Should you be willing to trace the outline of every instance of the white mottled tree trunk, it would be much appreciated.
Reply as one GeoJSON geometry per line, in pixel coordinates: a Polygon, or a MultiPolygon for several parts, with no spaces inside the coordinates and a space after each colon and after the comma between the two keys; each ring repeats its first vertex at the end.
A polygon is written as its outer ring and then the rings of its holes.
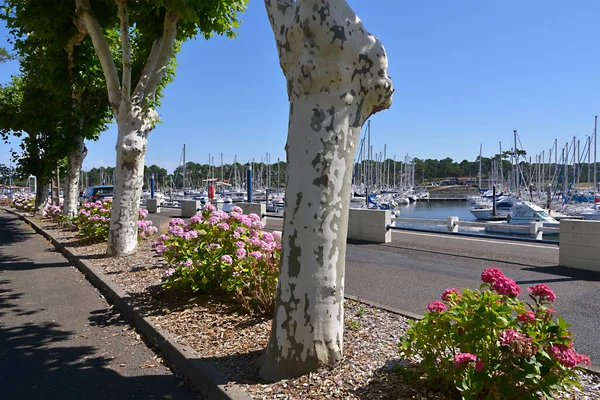
{"type": "Polygon", "coordinates": [[[138,211],[143,182],[143,173],[148,134],[158,120],[158,116],[152,105],[159,85],[165,74],[169,62],[173,56],[179,16],[174,10],[165,13],[162,32],[155,37],[149,54],[136,86],[132,89],[132,51],[130,41],[130,30],[128,0],[116,0],[120,25],[122,74],[120,81],[108,41],[94,14],[90,0],[76,0],[76,9],[79,21],[91,38],[105,76],[109,101],[116,114],[118,133],[116,148],[117,157],[115,190],[111,215],[107,254],[112,256],[125,255],[134,252],[137,246],[137,229],[138,211]]]}
{"type": "Polygon", "coordinates": [[[80,137],[75,149],[68,155],[67,164],[66,181],[65,183],[66,191],[64,195],[63,214],[72,217],[76,215],[79,199],[79,178],[81,171],[83,161],[87,153],[87,150],[84,143],[84,138],[80,137]]]}
{"type": "Polygon", "coordinates": [[[282,244],[281,266],[272,331],[260,374],[269,381],[298,376],[334,364],[342,358],[343,344],[343,304],[345,259],[351,179],[356,146],[363,123],[373,114],[391,105],[392,83],[387,74],[387,57],[381,43],[366,31],[361,22],[344,0],[331,1],[309,0],[264,0],[276,39],[282,69],[287,80],[290,103],[290,118],[287,144],[286,199],[282,244]]]}
{"type": "Polygon", "coordinates": [[[137,225],[139,204],[143,183],[144,160],[147,147],[147,136],[156,120],[156,114],[154,110],[150,109],[144,112],[137,106],[128,107],[123,103],[117,114],[118,135],[116,148],[115,189],[113,204],[111,212],[110,230],[107,251],[107,255],[123,255],[133,253],[137,246],[137,225]]]}

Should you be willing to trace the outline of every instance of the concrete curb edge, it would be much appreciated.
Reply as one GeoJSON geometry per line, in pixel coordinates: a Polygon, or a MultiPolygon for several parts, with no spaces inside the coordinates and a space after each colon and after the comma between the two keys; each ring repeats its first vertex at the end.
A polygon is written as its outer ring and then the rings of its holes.
{"type": "Polygon", "coordinates": [[[149,318],[141,315],[130,303],[130,296],[96,268],[85,261],[80,259],[51,235],[26,216],[14,211],[3,207],[2,209],[16,216],[28,224],[38,233],[44,237],[64,256],[83,273],[93,286],[97,288],[105,298],[124,314],[149,341],[160,348],[170,362],[177,366],[187,378],[202,394],[211,400],[247,400],[251,398],[247,393],[234,385],[228,385],[229,379],[214,366],[208,362],[200,359],[199,355],[190,347],[177,343],[169,333],[160,331],[155,328],[149,318]]]}

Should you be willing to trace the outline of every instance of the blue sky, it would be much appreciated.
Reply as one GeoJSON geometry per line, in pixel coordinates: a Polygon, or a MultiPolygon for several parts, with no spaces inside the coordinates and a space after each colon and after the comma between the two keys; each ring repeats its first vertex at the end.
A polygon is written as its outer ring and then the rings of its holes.
{"type": "MultiPolygon", "coordinates": [[[[392,108],[371,118],[373,151],[380,152],[387,143],[387,157],[403,158],[405,154],[424,159],[429,158],[476,159],[482,143],[484,157],[498,153],[500,141],[504,149],[512,148],[512,130],[517,129],[524,147],[531,156],[549,150],[557,137],[560,146],[576,136],[583,142],[593,131],[594,115],[600,114],[600,0],[582,0],[570,2],[562,0],[495,1],[461,0],[450,1],[350,0],[352,6],[370,32],[379,37],[388,52],[390,73],[396,89],[392,108]]],[[[222,152],[225,162],[259,160],[270,152],[272,162],[285,158],[284,146],[287,134],[288,108],[284,77],[279,67],[273,35],[261,0],[251,0],[236,39],[217,38],[193,40],[185,44],[178,58],[177,76],[167,89],[159,114],[163,122],[150,135],[146,163],[161,165],[171,171],[179,164],[183,145],[187,144],[187,161],[207,163],[210,153],[218,166],[222,152]]],[[[115,165],[116,130],[114,126],[95,143],[89,143],[84,168],[115,165]]],[[[0,65],[0,82],[5,84],[19,68],[15,63],[0,65]]],[[[0,163],[8,163],[10,147],[0,143],[0,163]]],[[[1,26],[0,37],[6,37],[6,29],[1,26]]]]}

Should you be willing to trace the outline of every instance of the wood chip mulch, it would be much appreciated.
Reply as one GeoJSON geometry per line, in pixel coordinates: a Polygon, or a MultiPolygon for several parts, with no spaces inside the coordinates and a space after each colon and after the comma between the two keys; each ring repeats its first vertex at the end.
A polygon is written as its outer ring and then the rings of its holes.
{"type": "MultiPolygon", "coordinates": [[[[120,258],[108,258],[104,256],[106,244],[83,244],[76,233],[61,229],[48,220],[34,218],[38,224],[82,259],[86,260],[103,272],[133,298],[139,312],[153,320],[156,328],[170,333],[177,341],[194,349],[202,359],[211,363],[248,393],[250,397],[260,399],[446,399],[452,396],[418,382],[407,383],[394,367],[408,364],[398,356],[397,346],[408,325],[408,320],[399,315],[356,302],[347,300],[345,306],[344,359],[333,369],[271,384],[262,383],[258,375],[256,361],[266,346],[271,326],[271,320],[244,314],[229,298],[212,296],[194,296],[165,292],[160,285],[161,274],[167,268],[161,258],[154,255],[150,241],[141,241],[136,254],[120,258]]],[[[581,373],[582,391],[562,394],[561,398],[600,400],[600,377],[592,374],[581,373]]]]}

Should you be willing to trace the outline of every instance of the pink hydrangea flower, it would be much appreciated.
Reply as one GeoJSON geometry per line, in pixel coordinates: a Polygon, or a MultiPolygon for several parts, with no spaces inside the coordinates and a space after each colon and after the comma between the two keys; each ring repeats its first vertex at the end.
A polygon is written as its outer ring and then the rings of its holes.
{"type": "Polygon", "coordinates": [[[163,242],[169,239],[169,236],[165,234],[160,235],[157,239],[158,241],[162,241],[163,242]]]}
{"type": "Polygon", "coordinates": [[[529,357],[537,352],[537,348],[533,348],[533,339],[525,334],[517,331],[514,329],[507,329],[500,334],[499,341],[501,346],[508,347],[516,357],[529,357]]]}
{"type": "Polygon", "coordinates": [[[202,215],[200,214],[196,214],[190,218],[190,223],[198,223],[202,221],[203,219],[202,215]]]}
{"type": "Polygon", "coordinates": [[[241,259],[245,257],[246,255],[246,250],[244,248],[240,248],[236,251],[236,255],[238,259],[241,259]]]}
{"type": "Polygon", "coordinates": [[[460,299],[462,297],[460,292],[457,289],[453,288],[448,288],[450,289],[446,289],[442,294],[441,298],[445,301],[449,301],[455,296],[460,299]]]}
{"type": "Polygon", "coordinates": [[[184,232],[183,228],[181,226],[175,225],[173,225],[169,227],[168,232],[176,236],[183,236],[184,232]]]}
{"type": "Polygon", "coordinates": [[[263,254],[259,251],[253,251],[248,254],[257,260],[259,260],[263,258],[263,254]]]}
{"type": "Polygon", "coordinates": [[[538,284],[527,289],[532,293],[532,295],[540,298],[540,300],[545,300],[550,302],[554,302],[556,298],[555,294],[554,293],[547,285],[543,284],[538,284]]]}
{"type": "Polygon", "coordinates": [[[529,312],[524,313],[517,316],[518,321],[523,322],[531,322],[535,321],[535,315],[533,312],[529,311],[529,312]]]}
{"type": "Polygon", "coordinates": [[[183,263],[184,266],[189,268],[189,266],[190,268],[193,264],[192,260],[189,259],[187,260],[183,263]]]}
{"type": "Polygon", "coordinates": [[[232,257],[228,255],[225,255],[221,256],[221,262],[225,263],[226,264],[231,265],[233,260],[232,261],[232,257]]]}
{"type": "Polygon", "coordinates": [[[233,235],[233,236],[235,239],[239,239],[241,236],[238,232],[234,232],[233,235]]]}
{"type": "Polygon", "coordinates": [[[432,302],[427,306],[427,310],[431,312],[434,312],[438,313],[443,312],[447,310],[447,306],[439,300],[436,300],[432,302]]]}
{"type": "Polygon", "coordinates": [[[236,227],[235,229],[235,233],[237,233],[241,235],[242,234],[246,231],[245,230],[243,227],[236,227]]]}
{"type": "Polygon", "coordinates": [[[273,235],[274,239],[277,243],[279,243],[281,242],[282,232],[280,231],[274,231],[270,233],[273,235]]]}
{"type": "Polygon", "coordinates": [[[231,212],[240,213],[238,214],[243,214],[243,210],[238,206],[234,206],[231,208],[231,212]]]}
{"type": "Polygon", "coordinates": [[[185,225],[185,223],[183,219],[179,218],[172,218],[169,223],[170,226],[181,225],[181,226],[185,225]]]}
{"type": "Polygon", "coordinates": [[[582,354],[576,352],[572,347],[561,344],[557,344],[550,347],[549,351],[553,358],[554,358],[561,364],[568,367],[574,367],[581,363],[584,363],[589,366],[592,363],[589,357],[582,354]]]}
{"type": "Polygon", "coordinates": [[[208,221],[209,224],[212,225],[217,225],[221,221],[219,217],[215,216],[211,216],[208,221]]]}
{"type": "Polygon", "coordinates": [[[245,246],[245,242],[244,242],[240,240],[241,241],[238,241],[234,242],[234,246],[240,248],[244,248],[245,246]]]}
{"type": "Polygon", "coordinates": [[[217,209],[210,203],[206,204],[202,209],[204,211],[214,211],[217,209]]]}
{"type": "Polygon", "coordinates": [[[254,213],[250,213],[252,214],[248,214],[247,217],[253,222],[260,221],[261,219],[261,217],[254,213]]]}
{"type": "Polygon", "coordinates": [[[163,278],[167,278],[174,274],[175,273],[175,269],[174,268],[170,268],[163,272],[162,276],[163,278]]]}
{"type": "Polygon", "coordinates": [[[454,360],[454,364],[452,364],[456,367],[477,360],[477,358],[474,354],[468,353],[459,353],[455,355],[454,360]]]}
{"type": "Polygon", "coordinates": [[[273,243],[275,240],[273,235],[269,232],[263,232],[261,238],[264,242],[269,243],[273,243]]]}
{"type": "Polygon", "coordinates": [[[228,226],[230,225],[224,222],[220,222],[222,223],[217,224],[217,227],[223,230],[228,230],[230,226],[228,226]]]}
{"type": "Polygon", "coordinates": [[[502,277],[504,277],[503,273],[498,269],[496,268],[489,268],[483,271],[482,270],[481,279],[482,281],[489,284],[493,284],[496,280],[502,277]]]}
{"type": "Polygon", "coordinates": [[[509,278],[502,276],[494,281],[491,285],[492,289],[502,295],[518,296],[521,292],[520,287],[516,283],[516,282],[509,278]]]}

